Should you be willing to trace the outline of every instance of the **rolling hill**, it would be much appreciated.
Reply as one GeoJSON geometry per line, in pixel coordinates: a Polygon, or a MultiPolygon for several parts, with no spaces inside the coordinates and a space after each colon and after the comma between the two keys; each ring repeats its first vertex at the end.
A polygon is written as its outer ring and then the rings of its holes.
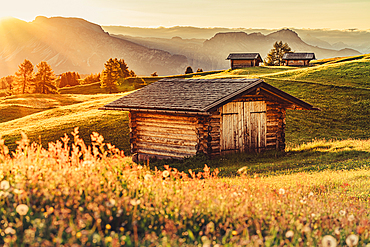
{"type": "MultiPolygon", "coordinates": [[[[226,77],[230,78],[247,77],[261,77],[271,84],[322,109],[322,111],[288,111],[287,120],[286,140],[289,147],[302,144],[317,139],[346,139],[351,138],[366,139],[370,138],[370,129],[368,124],[370,120],[370,89],[357,85],[367,78],[353,80],[353,76],[341,77],[341,71],[366,71],[370,63],[370,59],[358,59],[350,61],[314,67],[297,69],[280,67],[269,67],[249,68],[224,72],[201,76],[197,74],[196,78],[215,78],[226,77]],[[295,79],[294,75],[306,77],[295,79]],[[342,83],[337,83],[337,80],[342,80],[342,83]],[[310,73],[303,72],[306,70],[311,71],[310,73]],[[321,80],[317,78],[326,78],[321,80]]],[[[74,127],[79,126],[83,137],[87,142],[92,131],[96,131],[106,137],[108,141],[129,153],[128,134],[128,124],[127,113],[111,111],[99,111],[97,108],[123,95],[121,94],[74,95],[64,94],[58,95],[16,96],[9,98],[1,98],[0,109],[2,116],[14,114],[14,107],[21,107],[27,109],[36,104],[31,102],[42,101],[45,108],[36,113],[29,111],[19,118],[9,121],[4,116],[5,122],[0,123],[0,135],[5,139],[7,144],[12,144],[15,148],[15,142],[20,136],[20,130],[25,131],[33,140],[38,141],[39,135],[43,144],[58,139],[65,133],[71,133],[74,127]],[[36,99],[30,100],[33,96],[36,99]]]]}

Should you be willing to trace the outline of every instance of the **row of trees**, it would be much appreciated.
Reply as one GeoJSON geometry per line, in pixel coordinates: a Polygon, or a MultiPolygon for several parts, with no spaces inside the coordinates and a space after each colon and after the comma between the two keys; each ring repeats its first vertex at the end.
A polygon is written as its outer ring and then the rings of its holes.
{"type": "Polygon", "coordinates": [[[50,66],[47,62],[43,61],[36,65],[37,72],[34,71],[34,66],[29,60],[25,59],[23,63],[19,65],[18,71],[13,75],[7,76],[0,79],[0,84],[1,88],[5,89],[9,92],[13,94],[38,93],[44,93],[42,94],[51,93],[55,93],[57,89],[55,82],[55,76],[53,71],[50,66]]]}
{"type": "Polygon", "coordinates": [[[29,60],[25,59],[18,67],[18,71],[13,75],[0,78],[0,89],[6,89],[8,93],[13,94],[38,93],[46,94],[49,93],[56,93],[58,88],[100,82],[102,88],[106,88],[110,93],[116,90],[116,86],[121,84],[129,77],[136,77],[134,71],[128,69],[127,65],[123,59],[111,58],[105,63],[103,73],[92,74],[83,79],[82,79],[78,72],[66,72],[62,74],[57,78],[50,66],[47,62],[43,61],[36,65],[36,73],[34,70],[34,65],[29,60]]]}

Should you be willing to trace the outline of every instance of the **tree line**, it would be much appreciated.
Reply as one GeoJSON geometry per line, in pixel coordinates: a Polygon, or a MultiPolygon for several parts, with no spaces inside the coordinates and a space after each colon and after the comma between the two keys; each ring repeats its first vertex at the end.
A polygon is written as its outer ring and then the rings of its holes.
{"type": "Polygon", "coordinates": [[[100,82],[102,88],[106,88],[110,93],[114,91],[116,86],[122,84],[125,78],[132,77],[137,77],[134,71],[128,69],[127,65],[123,59],[111,58],[104,64],[105,68],[101,73],[91,74],[82,79],[78,72],[66,72],[56,76],[51,67],[47,62],[43,61],[36,65],[36,72],[35,67],[32,62],[26,59],[18,66],[18,70],[15,74],[0,78],[0,89],[5,89],[8,94],[15,94],[38,93],[44,94],[57,93],[59,87],[60,88],[74,86],[84,84],[88,84],[100,82]]]}

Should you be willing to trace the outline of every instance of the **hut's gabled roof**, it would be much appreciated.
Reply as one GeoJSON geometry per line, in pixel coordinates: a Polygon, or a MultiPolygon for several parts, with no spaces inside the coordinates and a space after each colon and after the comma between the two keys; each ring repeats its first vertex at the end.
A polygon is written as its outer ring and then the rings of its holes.
{"type": "Polygon", "coordinates": [[[284,54],[282,59],[285,60],[311,60],[316,59],[314,53],[295,53],[289,52],[284,54]]]}
{"type": "Polygon", "coordinates": [[[259,79],[173,79],[169,78],[160,80],[110,103],[101,108],[103,110],[123,110],[146,111],[167,111],[176,113],[178,112],[200,114],[208,114],[213,110],[225,104],[242,95],[253,92],[258,88],[263,88],[286,101],[296,105],[302,109],[312,110],[316,109],[311,105],[292,96],[270,85],[259,79]]]}
{"type": "Polygon", "coordinates": [[[262,59],[259,53],[230,53],[227,58],[226,60],[252,60],[257,59],[261,61],[262,61],[262,59]]]}

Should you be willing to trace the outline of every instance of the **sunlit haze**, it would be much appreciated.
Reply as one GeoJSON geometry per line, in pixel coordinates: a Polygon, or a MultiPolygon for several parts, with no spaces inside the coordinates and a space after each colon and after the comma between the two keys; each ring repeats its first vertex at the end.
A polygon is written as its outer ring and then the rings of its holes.
{"type": "Polygon", "coordinates": [[[34,20],[36,16],[48,16],[79,17],[101,25],[115,25],[145,27],[170,26],[224,27],[265,28],[280,28],[285,27],[308,28],[350,29],[355,28],[363,30],[369,30],[370,17],[368,13],[370,9],[370,0],[259,0],[189,0],[185,1],[163,0],[156,1],[148,0],[62,0],[12,0],[1,4],[0,13],[0,18],[9,16],[28,21],[34,20]]]}

